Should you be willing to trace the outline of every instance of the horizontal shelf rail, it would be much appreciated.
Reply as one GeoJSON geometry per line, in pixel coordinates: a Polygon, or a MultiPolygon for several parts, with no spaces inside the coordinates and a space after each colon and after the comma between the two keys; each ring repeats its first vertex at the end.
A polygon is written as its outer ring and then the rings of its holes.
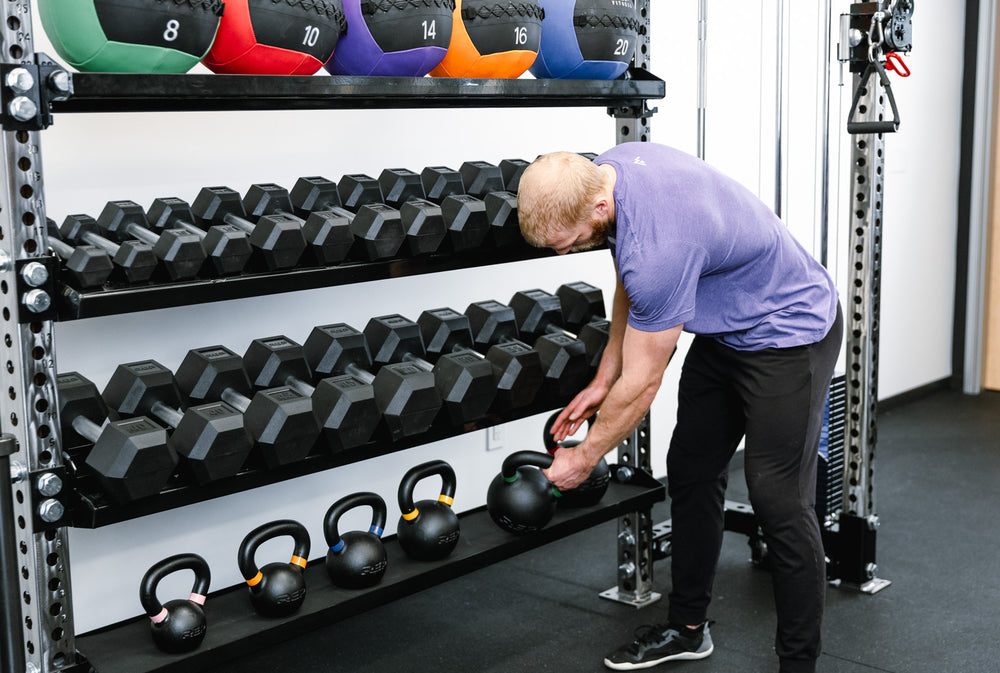
{"type": "MultiPolygon", "coordinates": [[[[439,562],[420,562],[407,558],[394,538],[386,538],[388,561],[385,577],[375,587],[359,590],[346,590],[335,587],[327,577],[322,557],[314,560],[305,570],[307,594],[301,609],[293,616],[275,619],[263,618],[253,614],[243,584],[211,594],[205,604],[208,627],[205,640],[195,652],[179,655],[166,654],[155,649],[149,634],[148,617],[139,617],[77,637],[77,649],[96,673],[195,673],[293,637],[297,634],[341,620],[514,556],[631,512],[645,510],[665,499],[665,486],[640,470],[628,484],[613,481],[601,502],[594,506],[576,509],[560,508],[547,527],[528,536],[514,536],[495,526],[484,507],[460,514],[460,542],[450,556],[439,562]]],[[[313,549],[324,546],[314,540],[313,549]]]]}
{"type": "Polygon", "coordinates": [[[500,79],[385,77],[163,74],[73,73],[73,94],[66,101],[52,102],[52,111],[76,113],[318,109],[384,109],[462,107],[488,108],[571,106],[632,106],[665,96],[665,82],[644,70],[631,68],[626,79],[610,80],[500,79]]]}

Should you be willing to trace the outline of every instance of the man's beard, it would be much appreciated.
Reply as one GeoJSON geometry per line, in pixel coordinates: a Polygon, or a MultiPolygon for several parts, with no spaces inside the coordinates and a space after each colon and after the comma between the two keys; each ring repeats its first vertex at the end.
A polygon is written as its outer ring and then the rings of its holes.
{"type": "Polygon", "coordinates": [[[579,252],[589,250],[605,244],[609,235],[614,227],[614,220],[608,220],[599,222],[593,225],[592,234],[587,240],[579,242],[571,248],[571,252],[579,252]]]}

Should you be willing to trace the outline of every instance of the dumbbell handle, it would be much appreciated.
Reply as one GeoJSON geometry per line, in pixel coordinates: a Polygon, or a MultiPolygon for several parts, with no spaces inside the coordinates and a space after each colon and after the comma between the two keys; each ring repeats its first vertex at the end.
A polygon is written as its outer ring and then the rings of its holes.
{"type": "Polygon", "coordinates": [[[315,387],[308,383],[294,376],[290,375],[285,377],[284,384],[288,386],[304,397],[311,397],[315,391],[315,387]]]}
{"type": "MultiPolygon", "coordinates": [[[[486,356],[471,348],[460,344],[454,344],[451,349],[451,353],[468,353],[476,356],[481,359],[486,359],[486,356]]],[[[513,341],[513,339],[509,339],[500,343],[506,343],[509,341],[513,341]]]]}
{"type": "Polygon", "coordinates": [[[92,443],[96,443],[101,433],[101,427],[83,415],[78,415],[72,419],[71,424],[75,431],[80,435],[92,443]]]}
{"type": "Polygon", "coordinates": [[[225,213],[223,216],[223,222],[236,227],[248,234],[253,232],[255,225],[247,219],[238,216],[231,213],[225,213]]]}
{"type": "Polygon", "coordinates": [[[546,323],[544,332],[548,334],[565,335],[573,339],[578,339],[577,335],[567,330],[552,323],[546,323]]]}
{"type": "Polygon", "coordinates": [[[70,258],[73,254],[74,250],[73,246],[53,237],[49,237],[49,245],[59,257],[65,260],[70,258]]]}
{"type": "Polygon", "coordinates": [[[375,379],[375,376],[369,372],[361,368],[354,364],[348,364],[344,372],[355,377],[367,385],[371,385],[375,379]]]}
{"type": "Polygon", "coordinates": [[[191,223],[180,220],[175,220],[170,223],[171,227],[183,229],[185,231],[198,237],[199,241],[204,241],[206,236],[206,232],[191,223]]]}
{"type": "Polygon", "coordinates": [[[433,365],[426,360],[410,352],[402,354],[402,361],[412,363],[428,372],[433,372],[433,365]]]}
{"type": "Polygon", "coordinates": [[[182,415],[179,410],[159,401],[152,403],[151,412],[170,427],[176,429],[181,421],[182,415]]]}
{"type": "Polygon", "coordinates": [[[85,231],[78,238],[83,242],[100,248],[113,256],[119,251],[120,246],[112,241],[93,232],[85,231]]]}
{"type": "Polygon", "coordinates": [[[125,228],[126,233],[143,242],[153,246],[159,241],[159,236],[153,232],[145,228],[130,222],[125,228]]]}
{"type": "Polygon", "coordinates": [[[227,388],[222,391],[221,396],[222,400],[235,408],[242,413],[246,413],[250,404],[250,399],[245,396],[234,389],[230,388],[227,388]]]}

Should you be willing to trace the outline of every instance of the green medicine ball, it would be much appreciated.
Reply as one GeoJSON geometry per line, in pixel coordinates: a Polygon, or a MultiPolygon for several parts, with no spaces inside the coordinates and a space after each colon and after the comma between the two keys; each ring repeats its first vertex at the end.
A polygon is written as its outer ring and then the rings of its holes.
{"type": "Polygon", "coordinates": [[[210,49],[221,19],[223,0],[38,0],[37,4],[43,27],[58,54],[71,66],[83,72],[179,73],[189,71],[210,49]]]}

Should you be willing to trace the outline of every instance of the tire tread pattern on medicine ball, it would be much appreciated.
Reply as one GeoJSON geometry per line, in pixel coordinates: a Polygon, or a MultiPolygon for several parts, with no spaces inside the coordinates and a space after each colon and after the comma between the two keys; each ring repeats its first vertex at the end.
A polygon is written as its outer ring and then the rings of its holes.
{"type": "Polygon", "coordinates": [[[544,19],[544,10],[536,3],[519,3],[510,2],[506,3],[497,3],[490,5],[482,5],[478,7],[463,7],[461,13],[463,19],[468,21],[478,19],[517,17],[540,20],[544,19]]]}
{"type": "Polygon", "coordinates": [[[367,0],[361,3],[361,9],[363,14],[367,16],[373,15],[377,12],[388,12],[393,10],[404,11],[411,9],[439,8],[453,11],[455,7],[455,0],[367,0]]]}

